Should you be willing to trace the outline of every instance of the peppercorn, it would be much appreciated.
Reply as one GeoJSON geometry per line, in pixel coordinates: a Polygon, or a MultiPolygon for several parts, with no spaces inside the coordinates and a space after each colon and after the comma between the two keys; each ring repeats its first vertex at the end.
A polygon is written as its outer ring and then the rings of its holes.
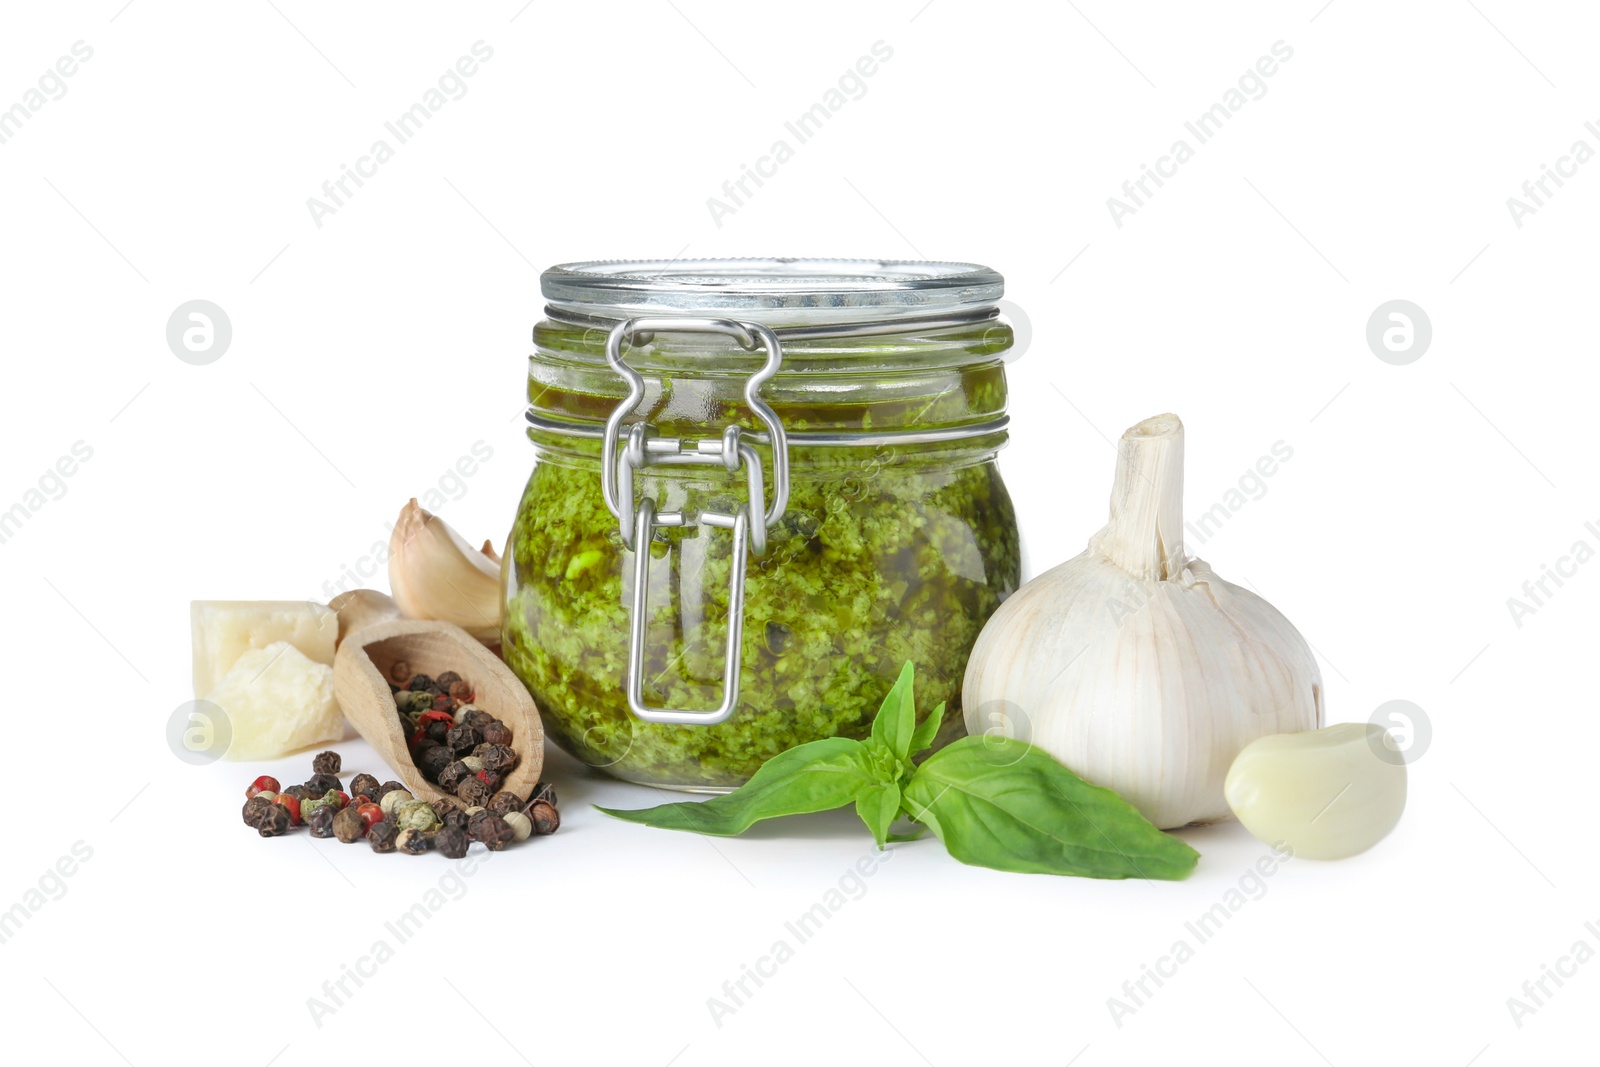
{"type": "Polygon", "coordinates": [[[245,794],[248,799],[261,792],[268,791],[275,793],[281,792],[279,781],[271,776],[263,775],[255,779],[247,789],[245,794]]]}
{"type": "Polygon", "coordinates": [[[546,801],[537,801],[530,806],[527,813],[534,828],[534,832],[542,836],[552,834],[560,827],[560,818],[559,813],[555,806],[546,801]]]}
{"type": "Polygon", "coordinates": [[[477,708],[473,708],[465,714],[462,720],[464,724],[479,728],[495,721],[495,717],[487,712],[477,708]]]}
{"type": "Polygon", "coordinates": [[[367,836],[370,844],[374,852],[383,853],[396,851],[396,839],[400,831],[392,822],[383,821],[375,824],[369,829],[367,836]]]}
{"type": "Polygon", "coordinates": [[[512,811],[520,811],[524,805],[524,800],[516,794],[508,791],[501,791],[494,794],[485,805],[488,810],[503,816],[512,811]]]}
{"type": "Polygon", "coordinates": [[[466,855],[471,839],[467,832],[459,827],[446,826],[434,836],[434,846],[445,856],[452,859],[460,859],[466,855]]]}
{"type": "Polygon", "coordinates": [[[513,737],[511,729],[503,722],[499,720],[494,720],[481,727],[480,732],[485,742],[495,745],[508,746],[512,743],[513,737]]]}
{"type": "Polygon", "coordinates": [[[406,786],[400,782],[391,780],[384,783],[379,787],[376,794],[370,794],[376,802],[381,803],[385,794],[394,791],[408,791],[406,786]]]}
{"type": "Polygon", "coordinates": [[[342,761],[340,754],[330,750],[317,754],[313,760],[313,769],[315,773],[334,775],[338,774],[341,769],[342,761]]]}
{"type": "Polygon", "coordinates": [[[463,778],[472,775],[463,761],[457,760],[448,764],[438,772],[437,779],[438,786],[447,791],[453,793],[463,778]]]}
{"type": "Polygon", "coordinates": [[[470,776],[462,779],[456,787],[455,794],[458,798],[470,805],[483,805],[494,792],[485,781],[476,776],[470,776]]]}
{"type": "Polygon", "coordinates": [[[424,674],[416,674],[408,682],[406,688],[413,692],[417,692],[426,690],[430,688],[435,684],[433,679],[424,674]]]}
{"type": "Polygon", "coordinates": [[[430,802],[430,806],[436,815],[442,822],[446,814],[450,812],[458,809],[458,805],[450,799],[444,797],[440,797],[430,802]]]}
{"type": "Polygon", "coordinates": [[[431,832],[439,828],[442,823],[430,804],[424,801],[412,800],[399,805],[393,814],[393,821],[402,829],[414,829],[425,832],[431,832]]]}
{"type": "Polygon", "coordinates": [[[470,818],[466,811],[458,807],[454,807],[448,812],[443,814],[442,819],[445,828],[455,827],[466,831],[470,818]]]}
{"type": "Polygon", "coordinates": [[[289,812],[291,825],[300,825],[303,820],[301,809],[301,803],[298,797],[290,793],[281,793],[274,799],[274,803],[282,807],[289,812]]]}
{"type": "Polygon", "coordinates": [[[431,835],[415,829],[402,829],[397,836],[395,843],[397,850],[415,855],[424,853],[432,847],[433,840],[431,835]]]}
{"type": "Polygon", "coordinates": [[[322,796],[330,790],[342,790],[342,784],[338,777],[332,774],[324,772],[318,772],[303,784],[317,796],[322,796]]]}
{"type": "Polygon", "coordinates": [[[350,791],[353,796],[359,794],[365,795],[374,802],[379,798],[381,786],[378,780],[372,774],[363,773],[355,775],[350,784],[350,791]]]}
{"type": "Polygon", "coordinates": [[[515,831],[504,818],[492,812],[486,811],[474,819],[475,829],[471,831],[473,837],[492,851],[500,851],[515,840],[515,831]]]}
{"type": "Polygon", "coordinates": [[[483,770],[473,776],[482,781],[490,791],[490,796],[499,791],[506,775],[496,771],[483,770]]]}
{"type": "Polygon", "coordinates": [[[267,810],[274,806],[274,802],[258,794],[248,799],[242,810],[242,816],[244,824],[252,828],[258,827],[267,810]]]}
{"type": "Polygon", "coordinates": [[[452,670],[446,670],[438,675],[435,680],[438,685],[447,688],[456,682],[461,680],[460,674],[452,670]]]}
{"type": "Polygon", "coordinates": [[[433,721],[426,725],[426,735],[429,740],[441,745],[449,745],[454,748],[449,739],[449,735],[452,728],[447,722],[433,721]]]}
{"type": "Polygon", "coordinates": [[[303,784],[296,784],[288,787],[280,792],[280,795],[288,795],[293,796],[303,802],[306,800],[316,799],[319,795],[303,784]]]}
{"type": "Polygon", "coordinates": [[[304,821],[313,837],[328,838],[334,835],[333,824],[337,809],[334,805],[322,804],[304,816],[304,821]]]}
{"type": "Polygon", "coordinates": [[[551,783],[540,782],[535,788],[530,799],[530,803],[540,800],[546,800],[552,805],[558,805],[555,789],[551,783]]]}
{"type": "Polygon", "coordinates": [[[292,825],[288,809],[269,802],[268,809],[261,815],[256,828],[261,838],[277,836],[287,833],[292,825]]]}
{"type": "Polygon", "coordinates": [[[524,841],[532,834],[533,826],[528,816],[519,811],[514,810],[504,813],[503,818],[512,829],[514,834],[514,841],[519,842],[524,841]]]}
{"type": "Polygon", "coordinates": [[[467,724],[462,724],[448,728],[445,743],[459,755],[470,751],[483,740],[481,735],[474,726],[467,724]]]}
{"type": "Polygon", "coordinates": [[[434,746],[426,751],[417,762],[418,767],[430,781],[438,781],[442,773],[455,759],[451,750],[444,746],[434,746]]]}
{"type": "Polygon", "coordinates": [[[367,828],[366,824],[356,808],[346,807],[333,817],[332,828],[334,834],[342,843],[351,844],[365,834],[367,828]]]}
{"type": "Polygon", "coordinates": [[[386,791],[379,802],[380,810],[387,817],[391,819],[401,804],[410,802],[415,799],[409,791],[402,789],[386,791]]]}
{"type": "Polygon", "coordinates": [[[480,758],[468,755],[461,758],[461,761],[468,771],[470,773],[475,775],[485,769],[481,759],[480,758]]]}
{"type": "Polygon", "coordinates": [[[392,662],[388,673],[392,683],[403,685],[412,677],[410,663],[403,659],[392,662]]]}
{"type": "Polygon", "coordinates": [[[477,755],[486,771],[505,773],[514,768],[519,761],[519,757],[515,750],[503,744],[492,744],[485,750],[477,755]]]}

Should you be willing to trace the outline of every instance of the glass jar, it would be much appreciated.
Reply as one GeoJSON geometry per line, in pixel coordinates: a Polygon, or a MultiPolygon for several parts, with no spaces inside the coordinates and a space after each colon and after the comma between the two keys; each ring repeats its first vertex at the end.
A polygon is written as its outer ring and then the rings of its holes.
{"type": "Polygon", "coordinates": [[[960,692],[968,654],[984,622],[1019,583],[1020,553],[1013,510],[994,458],[1006,439],[1004,358],[1013,334],[996,309],[1004,281],[989,268],[953,263],[748,259],[569,263],[542,274],[547,317],[534,328],[526,413],[537,455],[505,553],[503,655],[537,700],[547,733],[576,758],[625,780],[681,790],[720,792],[739,786],[767,759],[796,744],[836,735],[861,738],[906,660],[915,663],[918,711],[946,703],[940,744],[963,733],[960,692]]]}

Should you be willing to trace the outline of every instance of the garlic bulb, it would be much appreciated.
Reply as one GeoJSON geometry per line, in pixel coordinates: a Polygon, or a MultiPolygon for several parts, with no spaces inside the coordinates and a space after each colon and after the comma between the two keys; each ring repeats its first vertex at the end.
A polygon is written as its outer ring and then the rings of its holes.
{"type": "Polygon", "coordinates": [[[1219,578],[1203,561],[1186,557],[1182,545],[1183,427],[1175,414],[1146,419],[1126,432],[1121,440],[1108,524],[1091,539],[1087,551],[1023,585],[990,619],[974,647],[964,680],[963,707],[969,734],[996,733],[1031,741],[1089,781],[1115,790],[1162,829],[1230,818],[1222,787],[1233,760],[1248,743],[1264,735],[1316,729],[1322,722],[1321,677],[1310,650],[1293,626],[1263,598],[1219,578]]]}
{"type": "Polygon", "coordinates": [[[473,548],[446,523],[420,507],[414,497],[402,511],[391,536],[388,566],[393,601],[405,618],[452,622],[487,644],[499,641],[501,604],[499,560],[473,548]]]}

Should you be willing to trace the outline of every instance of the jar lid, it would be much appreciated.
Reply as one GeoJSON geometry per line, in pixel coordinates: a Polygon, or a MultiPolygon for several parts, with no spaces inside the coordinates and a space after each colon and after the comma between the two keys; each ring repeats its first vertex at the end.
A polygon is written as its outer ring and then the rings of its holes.
{"type": "Polygon", "coordinates": [[[587,261],[556,265],[541,274],[541,288],[553,317],[611,320],[653,315],[724,313],[769,326],[871,323],[925,316],[955,317],[992,311],[1004,292],[1003,276],[990,268],[970,263],[858,259],[776,258],[587,261]]]}

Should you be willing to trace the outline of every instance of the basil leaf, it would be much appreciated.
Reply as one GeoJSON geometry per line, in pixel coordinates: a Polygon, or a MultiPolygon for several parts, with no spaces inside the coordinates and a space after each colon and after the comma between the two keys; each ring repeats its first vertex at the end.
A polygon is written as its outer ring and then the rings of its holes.
{"type": "Polygon", "coordinates": [[[912,749],[912,738],[916,726],[913,693],[914,666],[907,660],[894,686],[884,700],[872,723],[871,737],[884,745],[899,759],[906,760],[912,749]]]}
{"type": "Polygon", "coordinates": [[[900,789],[894,783],[880,783],[858,795],[856,802],[857,813],[872,833],[877,847],[881,850],[888,839],[890,827],[899,813],[902,801],[900,789]]]}
{"type": "Polygon", "coordinates": [[[912,735],[910,747],[910,753],[914,755],[932,746],[940,727],[945,709],[945,703],[941,702],[922,723],[918,725],[912,735]]]}
{"type": "Polygon", "coordinates": [[[955,858],[967,864],[1007,871],[1112,878],[1184,879],[1192,872],[1199,854],[1182,841],[1159,831],[1114,791],[1085,782],[1041,750],[1016,739],[990,736],[962,738],[925,760],[903,792],[908,813],[931,828],[955,858]]]}
{"type": "Polygon", "coordinates": [[[673,803],[646,809],[630,810],[599,808],[602,812],[624,820],[656,827],[724,836],[738,835],[758,821],[783,815],[809,813],[846,806],[881,784],[876,776],[865,745],[852,739],[833,737],[797,746],[767,760],[745,785],[731,793],[700,802],[673,803]]]}

